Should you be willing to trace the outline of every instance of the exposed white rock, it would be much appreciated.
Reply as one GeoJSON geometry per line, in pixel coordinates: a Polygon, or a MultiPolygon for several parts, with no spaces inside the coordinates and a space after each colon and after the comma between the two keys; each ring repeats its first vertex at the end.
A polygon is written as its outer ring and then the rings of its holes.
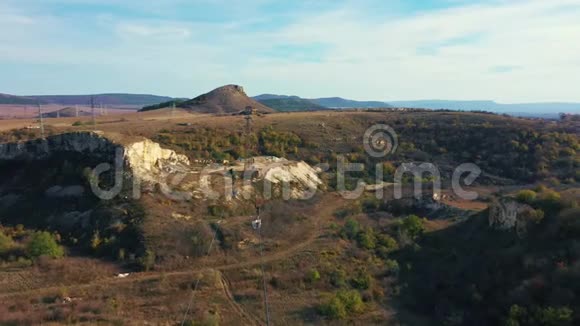
{"type": "Polygon", "coordinates": [[[520,217],[522,213],[532,209],[529,205],[521,204],[513,200],[507,199],[502,199],[490,205],[489,214],[488,218],[490,227],[501,230],[508,230],[515,229],[519,227],[525,227],[523,221],[521,221],[520,217]]]}
{"type": "Polygon", "coordinates": [[[154,180],[156,175],[163,173],[184,172],[188,172],[190,163],[188,158],[184,155],[178,154],[172,150],[162,148],[159,144],[145,138],[144,140],[126,145],[124,149],[125,160],[132,169],[135,175],[147,181],[154,180]]]}

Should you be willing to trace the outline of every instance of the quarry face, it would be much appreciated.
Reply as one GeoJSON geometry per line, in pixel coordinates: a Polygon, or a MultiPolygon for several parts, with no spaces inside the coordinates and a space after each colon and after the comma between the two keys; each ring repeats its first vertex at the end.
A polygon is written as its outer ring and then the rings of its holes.
{"type": "MultiPolygon", "coordinates": [[[[21,162],[40,161],[49,159],[56,160],[60,157],[76,156],[92,164],[100,162],[106,164],[104,171],[111,171],[122,168],[122,179],[115,182],[129,182],[136,186],[151,190],[159,184],[166,192],[176,190],[188,192],[191,196],[184,197],[205,199],[208,193],[215,194],[218,190],[218,197],[242,199],[255,196],[256,190],[254,186],[255,182],[262,182],[267,191],[272,191],[265,196],[277,196],[283,193],[289,198],[299,199],[317,190],[322,184],[318,171],[303,161],[291,161],[283,158],[271,157],[254,157],[239,161],[198,165],[191,164],[189,158],[172,150],[163,148],[157,143],[145,138],[141,138],[129,141],[97,132],[77,132],[52,136],[45,139],[19,143],[0,144],[0,161],[9,162],[21,162]],[[216,186],[213,181],[217,178],[223,180],[216,186]]],[[[54,197],[58,195],[57,187],[61,190],[72,186],[55,184],[46,190],[54,197]]],[[[75,193],[82,193],[89,190],[73,184],[75,193]]],[[[89,165],[81,168],[96,168],[89,165]]]]}

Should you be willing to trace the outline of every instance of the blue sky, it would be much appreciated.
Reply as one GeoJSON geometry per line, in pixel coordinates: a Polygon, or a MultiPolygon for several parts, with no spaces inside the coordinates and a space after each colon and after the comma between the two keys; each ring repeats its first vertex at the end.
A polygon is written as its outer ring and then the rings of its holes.
{"type": "Polygon", "coordinates": [[[150,93],[162,95],[192,97],[224,84],[242,84],[250,95],[265,93],[293,94],[305,97],[339,96],[357,99],[380,100],[437,99],[489,99],[504,102],[559,101],[580,101],[580,45],[580,0],[349,0],[345,1],[317,0],[293,1],[257,0],[0,0],[0,92],[15,94],[78,94],[112,92],[150,93]]]}

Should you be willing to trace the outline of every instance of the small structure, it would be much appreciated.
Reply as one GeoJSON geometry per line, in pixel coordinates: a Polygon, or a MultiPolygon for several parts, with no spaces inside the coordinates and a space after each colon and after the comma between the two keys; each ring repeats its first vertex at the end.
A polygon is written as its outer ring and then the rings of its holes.
{"type": "Polygon", "coordinates": [[[252,221],[252,227],[254,230],[258,230],[262,228],[261,227],[262,222],[260,217],[258,216],[257,218],[252,221]]]}
{"type": "Polygon", "coordinates": [[[246,106],[243,112],[244,115],[253,115],[257,113],[256,109],[254,107],[250,106],[246,106]]]}

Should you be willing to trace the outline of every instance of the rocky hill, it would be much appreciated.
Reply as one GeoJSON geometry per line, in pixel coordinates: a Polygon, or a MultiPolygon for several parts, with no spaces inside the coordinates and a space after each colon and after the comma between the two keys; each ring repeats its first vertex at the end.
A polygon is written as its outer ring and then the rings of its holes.
{"type": "Polygon", "coordinates": [[[242,111],[249,106],[262,113],[267,113],[274,112],[275,110],[248,97],[243,88],[243,87],[236,85],[227,85],[215,89],[210,92],[201,95],[195,98],[179,104],[179,107],[187,109],[194,112],[219,114],[230,113],[237,113],[242,111]]]}

